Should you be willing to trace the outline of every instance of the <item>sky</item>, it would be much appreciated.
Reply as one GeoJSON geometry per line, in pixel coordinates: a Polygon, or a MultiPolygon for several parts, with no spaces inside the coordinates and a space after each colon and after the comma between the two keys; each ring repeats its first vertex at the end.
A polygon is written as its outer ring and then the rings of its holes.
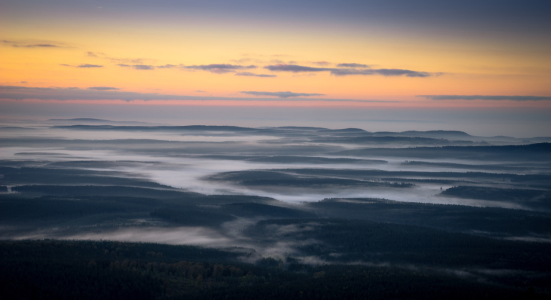
{"type": "Polygon", "coordinates": [[[452,128],[490,135],[542,136],[551,125],[551,1],[435,1],[431,0],[343,1],[179,0],[135,1],[0,0],[0,114],[1,118],[102,117],[109,115],[114,118],[162,120],[165,113],[172,123],[187,124],[192,122],[260,125],[281,124],[314,124],[332,128],[348,125],[365,129],[388,126],[396,130],[452,128]],[[144,108],[151,114],[130,113],[144,108]],[[182,112],[182,118],[175,117],[173,112],[182,112]],[[260,123],[249,122],[253,118],[261,119],[260,123]]]}

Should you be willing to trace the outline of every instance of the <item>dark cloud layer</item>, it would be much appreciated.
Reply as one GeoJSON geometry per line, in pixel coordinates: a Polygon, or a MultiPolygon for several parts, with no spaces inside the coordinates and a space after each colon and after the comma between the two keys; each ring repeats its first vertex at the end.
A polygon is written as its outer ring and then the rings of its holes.
{"type": "Polygon", "coordinates": [[[263,74],[257,74],[249,72],[241,72],[234,74],[237,76],[242,76],[255,77],[270,78],[277,77],[277,75],[263,74]]]}
{"type": "Polygon", "coordinates": [[[89,87],[88,90],[102,91],[106,91],[119,90],[118,88],[112,87],[105,87],[99,86],[101,87],[89,87]]]}
{"type": "Polygon", "coordinates": [[[177,65],[167,64],[165,65],[156,66],[158,67],[156,68],[165,69],[169,69],[178,67],[177,65]]]}
{"type": "Polygon", "coordinates": [[[322,96],[325,94],[311,93],[296,93],[288,91],[280,92],[269,92],[249,91],[243,91],[240,93],[247,94],[257,96],[267,96],[283,98],[297,97],[312,96],[322,96]]]}
{"type": "Polygon", "coordinates": [[[2,43],[5,44],[18,48],[18,47],[25,48],[58,48],[62,47],[62,46],[51,43],[26,43],[14,41],[6,40],[2,40],[2,43]]]}
{"type": "Polygon", "coordinates": [[[19,47],[36,48],[54,48],[59,47],[59,46],[52,44],[30,44],[32,45],[28,45],[20,46],[14,45],[14,47],[19,47]]]}
{"type": "MultiPolygon", "coordinates": [[[[81,89],[73,87],[69,88],[47,88],[14,86],[0,86],[0,99],[6,99],[19,100],[28,99],[51,100],[121,100],[125,101],[142,100],[146,101],[151,100],[165,100],[220,101],[273,101],[273,98],[257,97],[215,97],[199,96],[177,95],[164,95],[156,93],[148,93],[122,92],[110,87],[93,87],[86,89],[81,89]]],[[[278,101],[294,101],[293,97],[316,96],[321,96],[324,94],[309,94],[303,93],[281,92],[272,93],[266,92],[244,92],[250,95],[279,97],[278,101]]],[[[390,101],[368,100],[344,99],[310,98],[308,99],[299,98],[295,100],[306,101],[344,102],[393,103],[399,101],[390,101]]]]}
{"type": "Polygon", "coordinates": [[[134,64],[136,65],[122,64],[116,64],[121,67],[126,67],[133,68],[137,70],[153,70],[154,68],[154,66],[150,65],[134,64]]]}
{"type": "Polygon", "coordinates": [[[340,63],[342,64],[338,64],[337,67],[342,68],[367,68],[370,66],[365,64],[351,63],[340,63]]]}
{"type": "Polygon", "coordinates": [[[551,97],[547,96],[525,96],[515,95],[511,96],[499,95],[419,95],[416,97],[422,97],[427,98],[433,100],[482,100],[505,101],[547,101],[551,100],[551,97]]]}
{"type": "Polygon", "coordinates": [[[419,77],[428,77],[434,74],[426,72],[421,72],[409,70],[401,69],[359,69],[361,70],[355,69],[335,69],[331,71],[331,74],[336,76],[359,75],[371,75],[394,76],[419,77]]]}
{"type": "Polygon", "coordinates": [[[133,65],[133,68],[137,70],[153,70],[154,68],[154,67],[150,65],[146,65],[138,64],[137,65],[133,65]]]}
{"type": "Polygon", "coordinates": [[[186,69],[197,70],[201,70],[208,71],[214,73],[221,74],[230,72],[234,72],[238,70],[253,69],[257,67],[258,66],[253,65],[245,66],[241,65],[223,64],[211,64],[207,65],[195,65],[182,67],[186,69]]]}
{"type": "Polygon", "coordinates": [[[394,76],[419,77],[427,77],[440,74],[433,74],[429,73],[403,69],[374,69],[366,68],[362,69],[350,68],[353,67],[366,66],[368,65],[352,64],[340,64],[340,66],[348,66],[345,68],[320,68],[296,65],[279,64],[266,66],[265,68],[271,71],[277,71],[298,73],[303,72],[323,72],[328,71],[332,75],[337,76],[360,75],[371,75],[394,76]]]}
{"type": "Polygon", "coordinates": [[[292,72],[296,73],[303,72],[316,72],[331,71],[335,69],[329,68],[320,68],[304,66],[297,65],[283,64],[279,64],[275,65],[270,65],[263,67],[271,71],[277,71],[292,72]]]}
{"type": "Polygon", "coordinates": [[[103,65],[87,64],[82,64],[76,67],[81,68],[99,68],[103,67],[103,65]]]}

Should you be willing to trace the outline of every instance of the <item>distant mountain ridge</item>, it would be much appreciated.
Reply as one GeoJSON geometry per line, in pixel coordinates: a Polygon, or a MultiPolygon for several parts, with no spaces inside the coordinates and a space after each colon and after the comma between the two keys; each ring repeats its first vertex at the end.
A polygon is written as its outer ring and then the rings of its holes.
{"type": "MultiPolygon", "coordinates": [[[[225,129],[233,131],[237,130],[258,131],[283,130],[315,131],[353,133],[360,133],[369,135],[386,136],[400,135],[401,136],[416,136],[421,137],[425,136],[429,137],[436,136],[446,136],[473,137],[470,134],[460,131],[430,130],[432,131],[415,131],[393,132],[371,132],[358,128],[331,129],[318,127],[297,127],[291,126],[258,128],[222,125],[208,125],[156,126],[128,126],[106,125],[80,125],[54,126],[57,127],[70,127],[80,129],[108,129],[131,130],[146,129],[150,130],[155,129],[162,129],[173,130],[177,129],[188,130],[223,130],[225,129]]],[[[112,121],[99,119],[79,118],[73,119],[51,119],[48,121],[78,121],[101,122],[116,122],[112,121]]]]}
{"type": "Polygon", "coordinates": [[[46,121],[51,122],[62,122],[66,123],[73,122],[97,123],[106,123],[125,124],[149,124],[154,125],[154,124],[146,122],[134,121],[115,121],[103,119],[91,118],[72,118],[68,119],[50,119],[46,121]]]}
{"type": "Polygon", "coordinates": [[[117,121],[112,121],[103,119],[89,118],[73,118],[69,119],[50,119],[47,121],[79,121],[96,122],[115,122],[117,121]]]}

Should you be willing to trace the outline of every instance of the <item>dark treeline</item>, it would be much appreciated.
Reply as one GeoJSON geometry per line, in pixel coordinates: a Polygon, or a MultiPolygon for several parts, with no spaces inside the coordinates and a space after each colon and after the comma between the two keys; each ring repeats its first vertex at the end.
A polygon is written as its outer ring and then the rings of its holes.
{"type": "Polygon", "coordinates": [[[430,167],[447,168],[462,169],[485,170],[502,171],[506,171],[511,172],[511,171],[534,170],[547,170],[551,168],[551,166],[542,166],[541,162],[536,163],[514,164],[507,163],[501,164],[479,164],[475,165],[471,164],[449,163],[439,162],[417,161],[407,161],[401,164],[410,167],[430,167]]]}
{"type": "Polygon", "coordinates": [[[541,289],[530,285],[514,287],[481,283],[471,278],[463,278],[429,269],[411,270],[393,267],[327,266],[314,267],[294,262],[283,264],[278,260],[270,258],[260,261],[255,265],[234,262],[235,253],[195,247],[112,242],[74,241],[45,241],[0,242],[1,265],[0,280],[2,286],[0,298],[5,299],[227,299],[341,299],[366,298],[373,299],[406,298],[439,299],[443,298],[462,299],[485,299],[489,298],[516,299],[524,298],[543,299],[545,295],[541,289]]]}
{"type": "Polygon", "coordinates": [[[151,212],[150,217],[159,218],[166,221],[180,225],[195,226],[218,226],[225,222],[231,221],[235,219],[235,217],[224,212],[213,211],[206,208],[194,206],[184,206],[176,208],[165,208],[157,209],[151,212]]]}
{"type": "Polygon", "coordinates": [[[139,178],[130,178],[132,174],[114,171],[99,171],[76,169],[66,169],[39,167],[22,167],[18,168],[8,167],[0,167],[0,172],[3,176],[0,181],[4,184],[64,184],[68,185],[73,184],[117,185],[168,188],[160,184],[139,178]]]}
{"type": "Polygon", "coordinates": [[[251,218],[265,217],[276,218],[307,218],[316,217],[316,215],[310,212],[301,210],[258,203],[231,203],[233,204],[228,204],[221,207],[222,210],[240,217],[251,218]]]}
{"type": "Polygon", "coordinates": [[[347,150],[334,153],[337,155],[369,156],[379,156],[413,158],[436,159],[463,159],[486,160],[493,161],[498,160],[517,161],[547,161],[551,160],[551,143],[535,143],[537,144],[519,145],[493,146],[453,146],[431,147],[401,148],[370,148],[354,150],[347,150]]]}
{"type": "Polygon", "coordinates": [[[395,136],[372,136],[369,135],[365,136],[346,137],[324,138],[318,138],[312,139],[312,142],[320,143],[353,144],[371,144],[375,145],[388,144],[423,145],[473,145],[474,141],[456,140],[451,140],[439,138],[417,137],[395,136]]]}
{"type": "Polygon", "coordinates": [[[12,187],[12,191],[14,191],[29,194],[52,195],[79,196],[85,196],[89,195],[100,196],[120,196],[143,197],[168,198],[177,198],[187,196],[194,196],[195,193],[190,193],[174,189],[153,189],[147,188],[110,185],[105,186],[101,185],[23,185],[12,187]]]}
{"type": "Polygon", "coordinates": [[[321,201],[309,203],[308,207],[313,208],[320,217],[326,217],[350,219],[357,219],[432,227],[442,230],[453,231],[493,237],[526,236],[537,234],[545,236],[551,233],[551,216],[545,213],[530,211],[485,207],[476,207],[456,205],[431,204],[400,202],[381,199],[359,198],[361,199],[325,199],[321,201]]]}
{"type": "Polygon", "coordinates": [[[505,201],[518,203],[527,207],[551,210],[551,192],[548,190],[524,189],[512,189],[478,186],[457,186],[445,190],[441,194],[445,196],[450,196],[463,198],[478,199],[492,201],[505,201]]]}
{"type": "Polygon", "coordinates": [[[350,263],[355,262],[404,264],[424,265],[442,268],[465,269],[502,269],[521,270],[547,273],[551,268],[551,260],[545,253],[551,252],[551,243],[521,243],[450,232],[418,226],[384,223],[361,220],[321,219],[281,219],[279,220],[262,220],[249,229],[249,234],[260,240],[265,239],[267,243],[281,240],[312,241],[299,247],[304,256],[315,256],[325,261],[350,263]]]}
{"type": "Polygon", "coordinates": [[[240,160],[253,162],[272,163],[279,163],[284,164],[291,163],[314,164],[356,164],[354,163],[363,164],[385,164],[388,162],[384,160],[358,159],[348,158],[335,158],[319,157],[297,156],[264,156],[224,155],[206,155],[199,158],[230,160],[240,160]]]}
{"type": "MultiPolygon", "coordinates": [[[[388,177],[392,176],[399,177],[418,177],[441,178],[451,178],[482,179],[505,180],[516,182],[527,182],[531,181],[538,182],[547,183],[551,182],[551,175],[547,174],[528,174],[522,175],[510,173],[467,172],[436,172],[414,171],[402,171],[368,170],[334,169],[320,169],[285,169],[273,170],[279,172],[284,172],[304,175],[321,176],[343,176],[348,177],[352,176],[358,178],[388,177]]],[[[254,171],[243,171],[246,172],[256,172],[254,171]]]]}
{"type": "MultiPolygon", "coordinates": [[[[226,181],[245,186],[279,186],[302,187],[344,186],[357,187],[382,187],[405,188],[414,186],[410,183],[404,183],[359,180],[338,178],[316,177],[314,173],[308,174],[309,176],[299,176],[282,172],[266,171],[251,171],[229,172],[216,174],[206,178],[207,180],[226,181]]],[[[286,171],[295,172],[295,170],[291,169],[286,171]]],[[[304,169],[299,169],[298,174],[304,169]]]]}

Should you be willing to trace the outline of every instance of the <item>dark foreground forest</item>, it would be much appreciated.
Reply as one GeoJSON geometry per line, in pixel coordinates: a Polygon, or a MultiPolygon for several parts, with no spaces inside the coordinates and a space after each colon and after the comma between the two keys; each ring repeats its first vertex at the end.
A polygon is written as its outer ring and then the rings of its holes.
{"type": "Polygon", "coordinates": [[[544,284],[550,278],[533,278],[529,284],[513,285],[490,283],[475,274],[463,274],[458,271],[425,267],[382,265],[331,265],[315,266],[297,262],[289,258],[286,263],[272,258],[261,259],[255,264],[236,263],[236,253],[196,247],[137,243],[44,240],[40,241],[0,242],[0,249],[2,254],[1,299],[364,299],[442,299],[547,299],[549,295],[540,293],[537,286],[544,284]]]}

